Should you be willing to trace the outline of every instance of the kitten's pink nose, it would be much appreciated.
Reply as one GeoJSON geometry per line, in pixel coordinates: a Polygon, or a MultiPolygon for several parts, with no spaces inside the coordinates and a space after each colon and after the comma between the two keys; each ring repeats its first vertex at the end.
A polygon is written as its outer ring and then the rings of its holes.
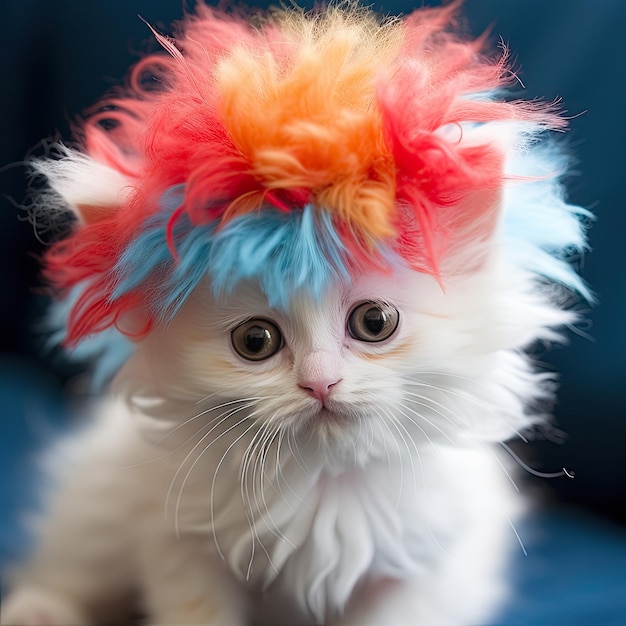
{"type": "Polygon", "coordinates": [[[341,380],[332,379],[312,380],[305,380],[300,382],[299,386],[307,392],[311,396],[323,402],[327,400],[333,389],[341,380]]]}

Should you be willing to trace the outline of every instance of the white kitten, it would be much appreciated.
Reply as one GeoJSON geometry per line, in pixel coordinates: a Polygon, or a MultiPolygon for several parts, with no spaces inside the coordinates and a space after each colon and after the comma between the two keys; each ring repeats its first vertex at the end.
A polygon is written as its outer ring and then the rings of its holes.
{"type": "Polygon", "coordinates": [[[525,337],[541,334],[540,324],[553,323],[560,315],[547,309],[538,318],[539,297],[513,298],[511,275],[496,264],[480,273],[449,284],[445,295],[432,278],[399,268],[391,275],[365,275],[350,286],[336,286],[319,306],[305,295],[295,299],[289,311],[272,310],[254,284],[244,283],[221,303],[203,285],[170,324],[154,330],[116,379],[117,397],[106,403],[93,425],[73,442],[74,461],[53,501],[36,554],[18,578],[21,583],[2,611],[4,624],[83,624],[95,622],[103,607],[117,606],[130,590],[140,590],[141,604],[154,624],[287,624],[325,623],[375,625],[480,623],[503,593],[504,560],[515,535],[511,526],[520,508],[505,470],[488,443],[511,437],[530,422],[523,409],[527,398],[541,394],[541,375],[532,373],[520,353],[525,337]],[[272,336],[258,342],[258,327],[272,336]]]}
{"type": "Polygon", "coordinates": [[[158,37],[172,58],[155,55],[139,62],[128,90],[114,93],[84,124],[84,151],[59,147],[60,160],[35,163],[53,188],[35,208],[72,208],[79,217],[74,233],[47,252],[48,276],[61,291],[78,290],[68,322],[68,341],[95,353],[120,330],[141,337],[90,424],[58,448],[59,488],[52,496],[33,556],[13,576],[0,621],[5,625],[63,626],[122,622],[134,608],[143,612],[150,624],[201,624],[215,626],[452,626],[485,622],[505,596],[507,555],[518,546],[514,524],[523,507],[497,446],[543,418],[537,407],[552,395],[553,376],[536,371],[525,351],[536,341],[554,341],[575,315],[562,309],[570,291],[588,292],[567,261],[567,253],[584,249],[579,209],[566,203],[554,174],[564,168],[560,157],[533,144],[543,130],[565,125],[551,108],[499,100],[510,72],[476,54],[478,45],[449,32],[456,4],[387,22],[348,3],[316,17],[289,10],[250,24],[202,6],[186,20],[177,43],[158,37]],[[143,85],[149,68],[159,80],[143,85]]]}

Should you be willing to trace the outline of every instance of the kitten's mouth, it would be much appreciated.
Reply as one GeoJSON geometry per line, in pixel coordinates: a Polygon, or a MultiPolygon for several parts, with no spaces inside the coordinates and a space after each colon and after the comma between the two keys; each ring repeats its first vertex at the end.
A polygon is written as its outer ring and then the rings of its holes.
{"type": "Polygon", "coordinates": [[[318,429],[325,431],[330,427],[333,431],[338,428],[346,428],[355,423],[358,418],[354,411],[335,402],[329,403],[316,402],[315,404],[302,411],[297,419],[300,424],[308,429],[318,429]]]}
{"type": "Polygon", "coordinates": [[[325,406],[321,406],[320,409],[311,416],[310,421],[314,424],[321,424],[325,425],[332,424],[345,424],[351,421],[348,415],[343,412],[333,410],[325,406]]]}

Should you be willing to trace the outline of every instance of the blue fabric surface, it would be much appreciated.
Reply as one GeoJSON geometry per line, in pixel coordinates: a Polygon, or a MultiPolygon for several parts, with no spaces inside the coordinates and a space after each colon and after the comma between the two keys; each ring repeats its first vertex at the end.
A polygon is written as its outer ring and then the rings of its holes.
{"type": "Polygon", "coordinates": [[[57,384],[40,370],[34,361],[0,356],[0,566],[17,557],[27,545],[28,534],[25,528],[25,515],[34,509],[37,484],[35,468],[38,452],[66,425],[66,414],[63,396],[57,384]]]}
{"type": "Polygon", "coordinates": [[[513,564],[514,594],[494,626],[623,626],[626,622],[626,530],[573,508],[557,508],[539,511],[520,526],[519,531],[528,553],[526,557],[520,552],[513,564]]]}
{"type": "MultiPolygon", "coordinates": [[[[575,509],[555,508],[539,511],[517,528],[528,555],[520,548],[512,564],[513,596],[492,626],[624,626],[626,622],[626,530],[575,509]]],[[[12,359],[0,359],[0,405],[2,409],[0,452],[2,472],[0,476],[0,565],[5,565],[16,558],[27,544],[27,537],[20,525],[20,513],[32,506],[35,487],[32,470],[37,451],[66,426],[67,410],[59,387],[29,362],[12,359]]]]}

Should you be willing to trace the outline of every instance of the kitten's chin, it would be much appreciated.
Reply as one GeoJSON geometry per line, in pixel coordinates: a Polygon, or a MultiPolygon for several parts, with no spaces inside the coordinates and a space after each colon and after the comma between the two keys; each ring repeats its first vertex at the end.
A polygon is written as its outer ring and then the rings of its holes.
{"type": "Polygon", "coordinates": [[[333,407],[328,407],[322,406],[314,409],[300,416],[300,424],[303,430],[318,437],[328,443],[335,439],[338,443],[351,435],[353,430],[358,429],[358,417],[353,413],[333,407]]]}
{"type": "Polygon", "coordinates": [[[324,428],[335,425],[340,426],[346,426],[352,424],[355,420],[353,416],[347,416],[346,414],[329,409],[325,407],[322,407],[308,419],[313,428],[319,427],[324,428]]]}

